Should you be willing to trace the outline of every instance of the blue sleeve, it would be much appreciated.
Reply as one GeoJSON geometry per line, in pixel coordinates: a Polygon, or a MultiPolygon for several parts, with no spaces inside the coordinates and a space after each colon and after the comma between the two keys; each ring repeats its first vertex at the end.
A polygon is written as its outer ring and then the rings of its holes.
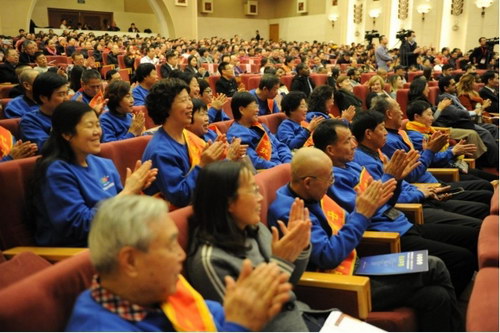
{"type": "Polygon", "coordinates": [[[247,153],[251,160],[255,168],[259,170],[262,169],[269,169],[279,164],[262,158],[258,156],[255,150],[257,144],[253,142],[254,137],[248,132],[243,132],[238,129],[234,130],[233,126],[238,126],[234,123],[230,128],[227,133],[227,139],[230,143],[235,136],[241,138],[241,144],[248,144],[247,153]]]}
{"type": "Polygon", "coordinates": [[[225,316],[224,309],[220,303],[214,301],[206,300],[206,303],[211,313],[215,323],[219,332],[247,332],[250,330],[238,324],[233,322],[229,322],[225,321],[225,316]]]}
{"type": "Polygon", "coordinates": [[[84,240],[87,236],[90,228],[90,224],[96,212],[96,208],[87,206],[85,201],[80,191],[80,186],[73,173],[62,166],[53,164],[48,168],[44,185],[41,189],[42,198],[44,206],[49,219],[57,234],[68,238],[84,240]]]}
{"type": "Polygon", "coordinates": [[[370,220],[359,213],[355,212],[347,216],[345,225],[339,231],[337,235],[329,236],[323,228],[318,220],[315,216],[311,215],[311,220],[312,224],[311,235],[312,253],[311,251],[310,261],[321,269],[332,269],[338,266],[352,251],[359,243],[365,230],[368,226],[370,220]]]}
{"type": "Polygon", "coordinates": [[[276,149],[279,156],[279,160],[283,163],[288,163],[292,160],[292,155],[290,150],[288,146],[280,141],[269,131],[268,130],[268,135],[269,135],[272,142],[273,150],[276,149]]]}
{"type": "MultiPolygon", "coordinates": [[[[453,160],[454,156],[451,147],[445,151],[435,153],[432,159],[432,166],[439,167],[445,167],[449,166],[449,162],[453,160]]],[[[415,150],[421,152],[422,150],[423,135],[416,131],[407,131],[408,135],[413,143],[415,150]]]]}
{"type": "Polygon", "coordinates": [[[122,140],[135,137],[133,133],[127,131],[127,132],[121,135],[116,131],[115,126],[113,126],[112,120],[106,117],[101,116],[100,121],[100,122],[102,129],[102,136],[101,140],[103,143],[122,140]]]}
{"type": "Polygon", "coordinates": [[[168,201],[177,207],[185,207],[190,203],[193,190],[194,190],[198,174],[201,169],[200,166],[195,166],[185,174],[185,173],[180,165],[176,164],[175,160],[172,156],[168,156],[155,154],[152,158],[153,165],[159,170],[156,181],[160,190],[168,201]]]}
{"type": "Polygon", "coordinates": [[[278,140],[285,144],[291,149],[296,149],[301,148],[310,136],[310,132],[305,128],[301,126],[300,132],[296,134],[290,122],[285,122],[285,121],[280,124],[276,136],[278,140]]]}
{"type": "Polygon", "coordinates": [[[401,183],[401,191],[397,199],[398,204],[399,203],[419,203],[425,199],[424,195],[416,186],[412,185],[407,182],[403,180],[401,183]]]}
{"type": "Polygon", "coordinates": [[[36,144],[39,152],[40,152],[43,145],[49,136],[40,126],[37,122],[33,121],[35,119],[31,117],[22,117],[20,124],[21,136],[24,141],[29,141],[36,144]]]}
{"type": "Polygon", "coordinates": [[[209,121],[209,123],[212,123],[218,121],[224,121],[232,119],[222,110],[223,109],[219,110],[215,109],[214,107],[210,107],[208,111],[209,121]]]}
{"type": "Polygon", "coordinates": [[[272,113],[277,113],[281,112],[278,106],[276,101],[274,99],[273,104],[273,108],[272,113]]]}
{"type": "Polygon", "coordinates": [[[138,89],[136,88],[137,89],[133,89],[132,94],[134,101],[133,105],[136,106],[141,106],[145,105],[145,101],[144,98],[138,89]]]}

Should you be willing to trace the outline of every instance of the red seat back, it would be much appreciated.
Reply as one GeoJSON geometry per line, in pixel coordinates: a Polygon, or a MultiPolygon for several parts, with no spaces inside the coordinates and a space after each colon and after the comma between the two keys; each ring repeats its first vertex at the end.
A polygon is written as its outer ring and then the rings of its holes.
{"type": "Polygon", "coordinates": [[[142,159],[143,152],[153,136],[147,135],[134,138],[106,143],[101,144],[101,150],[98,155],[105,158],[111,159],[119,173],[123,185],[125,183],[126,175],[126,169],[129,168],[133,171],[137,161],[142,159]]]}
{"type": "Polygon", "coordinates": [[[412,82],[415,77],[423,74],[423,71],[415,71],[413,72],[408,72],[408,82],[412,82]]]}
{"type": "Polygon", "coordinates": [[[362,101],[362,105],[363,109],[367,109],[366,106],[366,98],[369,92],[368,86],[362,84],[353,87],[353,93],[362,101]]]}
{"type": "Polygon", "coordinates": [[[376,72],[365,72],[367,73],[362,73],[360,77],[360,83],[363,84],[369,81],[371,77],[375,76],[376,74],[376,72]]]}
{"type": "Polygon", "coordinates": [[[178,241],[180,245],[187,254],[188,251],[189,242],[188,227],[188,221],[189,217],[193,214],[193,209],[191,205],[186,207],[182,208],[169,213],[169,215],[175,223],[178,229],[178,241]]]}
{"type": "Polygon", "coordinates": [[[265,170],[261,172],[256,175],[255,180],[260,189],[260,191],[263,197],[262,203],[261,214],[261,222],[267,225],[267,215],[268,209],[271,204],[275,199],[277,190],[284,185],[288,183],[291,179],[291,168],[289,163],[285,163],[277,166],[270,169],[265,170]]]}
{"type": "Polygon", "coordinates": [[[112,65],[106,65],[102,66],[101,71],[101,75],[104,80],[106,76],[106,74],[107,72],[115,68],[115,66],[111,64],[112,65]]]}
{"type": "Polygon", "coordinates": [[[57,66],[62,64],[66,64],[66,65],[70,63],[67,56],[46,56],[47,60],[48,63],[57,66]]]}
{"type": "Polygon", "coordinates": [[[396,95],[396,100],[399,104],[403,113],[403,117],[406,118],[407,118],[407,116],[406,111],[408,103],[408,97],[409,89],[398,89],[396,95]]]}
{"type": "Polygon", "coordinates": [[[6,331],[64,331],[66,325],[71,313],[76,299],[80,293],[90,286],[94,272],[89,256],[89,251],[85,252],[51,266],[20,281],[0,291],[0,327],[6,331]]]}
{"type": "Polygon", "coordinates": [[[208,77],[209,86],[210,86],[215,96],[216,93],[217,95],[216,86],[216,82],[219,80],[220,76],[218,75],[212,75],[208,77]]]}
{"type": "Polygon", "coordinates": [[[0,113],[0,119],[4,119],[5,117],[4,112],[5,108],[7,105],[11,100],[11,98],[1,98],[0,101],[1,108],[0,113]]]}
{"type": "Polygon", "coordinates": [[[252,76],[254,77],[250,77],[248,81],[248,85],[247,90],[252,90],[258,88],[258,87],[260,83],[261,77],[259,76],[252,76]]]}
{"type": "Polygon", "coordinates": [[[437,96],[439,95],[439,87],[435,86],[430,86],[429,89],[429,94],[428,98],[432,105],[436,105],[437,96]]]}
{"type": "Polygon", "coordinates": [[[133,111],[134,113],[143,112],[143,113],[145,116],[145,125],[146,129],[149,129],[154,127],[157,126],[149,115],[149,114],[148,110],[146,106],[142,105],[143,106],[133,106],[133,111]]]}
{"type": "Polygon", "coordinates": [[[476,276],[469,303],[467,308],[466,323],[466,332],[499,332],[499,268],[498,267],[489,267],[481,269],[476,276]]]}
{"type": "Polygon", "coordinates": [[[122,80],[125,81],[130,82],[130,78],[129,71],[128,69],[119,69],[118,72],[120,75],[122,80]]]}
{"type": "Polygon", "coordinates": [[[241,82],[245,87],[246,90],[250,90],[248,86],[248,82],[250,78],[255,77],[260,77],[260,74],[252,74],[246,73],[248,74],[242,74],[239,76],[241,80],[241,82]]]}
{"type": "Polygon", "coordinates": [[[37,157],[28,158],[15,160],[0,163],[0,202],[2,202],[2,217],[0,225],[0,249],[3,250],[17,246],[30,246],[34,245],[33,231],[28,225],[25,214],[27,211],[26,196],[30,180],[31,180],[37,157]]]}
{"type": "Polygon", "coordinates": [[[479,269],[486,267],[498,267],[499,263],[499,215],[490,215],[485,218],[482,223],[479,235],[478,242],[478,247],[477,251],[478,255],[479,269]]]}
{"type": "Polygon", "coordinates": [[[117,56],[118,64],[119,68],[121,69],[125,69],[126,67],[124,59],[125,55],[121,54],[117,56]]]}
{"type": "Polygon", "coordinates": [[[9,98],[8,97],[10,90],[14,87],[18,85],[16,84],[0,84],[0,97],[1,99],[5,98],[9,98]]]}
{"type": "Polygon", "coordinates": [[[22,252],[11,259],[0,263],[0,290],[14,283],[46,268],[52,266],[49,262],[41,257],[31,252],[22,252]]]}
{"type": "Polygon", "coordinates": [[[227,132],[229,128],[232,124],[235,121],[233,120],[226,120],[228,121],[223,121],[211,123],[216,126],[219,131],[224,134],[227,133],[227,132]]]}
{"type": "Polygon", "coordinates": [[[325,85],[327,81],[328,75],[326,74],[311,74],[310,76],[312,80],[315,84],[317,86],[321,85],[325,85]]]}
{"type": "Polygon", "coordinates": [[[499,215],[499,187],[497,186],[494,191],[494,193],[491,200],[490,210],[490,214],[495,215],[499,215]]]}
{"type": "Polygon", "coordinates": [[[286,119],[286,116],[284,112],[278,112],[280,113],[275,113],[267,115],[259,116],[258,118],[260,122],[264,124],[270,129],[271,133],[275,134],[276,133],[279,126],[284,119],[286,119]]]}
{"type": "Polygon", "coordinates": [[[108,62],[108,53],[110,52],[102,52],[102,59],[103,65],[106,65],[110,64],[108,62]]]}
{"type": "Polygon", "coordinates": [[[20,124],[21,118],[13,118],[11,119],[0,119],[0,126],[1,126],[9,130],[11,133],[17,140],[21,138],[20,133],[20,124]]]}
{"type": "Polygon", "coordinates": [[[288,90],[291,90],[291,86],[292,82],[294,76],[292,75],[283,75],[280,80],[281,80],[281,82],[287,86],[288,90]]]}
{"type": "Polygon", "coordinates": [[[481,90],[485,85],[484,83],[475,83],[473,86],[474,90],[477,91],[481,90]]]}

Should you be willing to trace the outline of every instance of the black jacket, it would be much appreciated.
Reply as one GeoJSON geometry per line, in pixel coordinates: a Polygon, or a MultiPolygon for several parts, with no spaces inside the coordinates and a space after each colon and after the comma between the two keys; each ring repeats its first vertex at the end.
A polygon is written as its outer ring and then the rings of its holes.
{"type": "Polygon", "coordinates": [[[491,60],[493,56],[493,54],[489,48],[485,47],[478,47],[474,49],[469,58],[470,61],[474,64],[475,64],[478,69],[487,69],[488,65],[491,60]],[[484,59],[483,63],[481,60],[484,58],[484,59]]]}
{"type": "Polygon", "coordinates": [[[0,64],[0,83],[10,82],[11,83],[19,83],[15,71],[16,66],[8,62],[4,62],[6,63],[0,64]]]}
{"type": "Polygon", "coordinates": [[[219,80],[216,83],[216,91],[218,94],[222,93],[226,95],[228,97],[232,97],[237,90],[238,90],[238,86],[234,78],[228,80],[221,76],[219,80]]]}
{"type": "Polygon", "coordinates": [[[356,109],[356,113],[363,111],[362,105],[362,101],[355,95],[354,94],[343,89],[338,89],[340,90],[337,90],[334,96],[335,103],[338,107],[340,111],[346,110],[349,106],[354,105],[356,109]]]}
{"type": "Polygon", "coordinates": [[[291,89],[291,91],[302,91],[308,98],[311,93],[312,91],[315,87],[314,83],[309,76],[302,76],[297,74],[292,80],[291,89]],[[309,81],[310,85],[308,83],[309,81]]]}
{"type": "Polygon", "coordinates": [[[491,100],[491,106],[486,109],[487,112],[499,113],[499,106],[498,101],[499,103],[498,96],[498,90],[496,94],[488,88],[487,87],[483,87],[479,92],[481,98],[491,100]]]}

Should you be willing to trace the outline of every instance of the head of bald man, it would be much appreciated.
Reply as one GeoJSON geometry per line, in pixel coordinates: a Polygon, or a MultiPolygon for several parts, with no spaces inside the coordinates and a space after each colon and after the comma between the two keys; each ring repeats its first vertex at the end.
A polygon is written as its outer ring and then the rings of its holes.
{"type": "Polygon", "coordinates": [[[316,148],[310,147],[300,149],[296,152],[291,162],[292,176],[292,180],[290,185],[293,191],[299,195],[303,200],[313,200],[320,201],[325,194],[333,183],[334,178],[333,176],[331,159],[322,151],[316,148]]]}
{"type": "Polygon", "coordinates": [[[22,71],[20,75],[19,76],[19,82],[23,87],[26,95],[32,99],[32,95],[33,83],[35,79],[39,74],[39,72],[32,69],[27,69],[23,71],[22,71]]]}

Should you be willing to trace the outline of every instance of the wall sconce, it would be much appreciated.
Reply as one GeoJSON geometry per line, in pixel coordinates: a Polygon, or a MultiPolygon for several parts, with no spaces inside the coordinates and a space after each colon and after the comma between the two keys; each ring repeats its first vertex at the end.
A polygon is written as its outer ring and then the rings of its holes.
{"type": "Polygon", "coordinates": [[[332,29],[333,27],[334,29],[335,23],[338,19],[338,15],[336,14],[330,14],[328,18],[332,25],[332,29]]]}
{"type": "Polygon", "coordinates": [[[485,9],[490,7],[492,5],[493,1],[494,0],[476,0],[475,3],[477,7],[482,9],[481,16],[484,17],[485,13],[485,9]]]}
{"type": "Polygon", "coordinates": [[[380,16],[381,10],[380,8],[374,8],[369,11],[369,15],[373,20],[373,26],[375,26],[376,22],[376,18],[378,18],[380,16]]]}
{"type": "Polygon", "coordinates": [[[422,14],[422,22],[426,21],[425,20],[425,14],[429,13],[431,9],[431,6],[427,4],[422,4],[417,7],[417,12],[421,14],[422,14]]]}

